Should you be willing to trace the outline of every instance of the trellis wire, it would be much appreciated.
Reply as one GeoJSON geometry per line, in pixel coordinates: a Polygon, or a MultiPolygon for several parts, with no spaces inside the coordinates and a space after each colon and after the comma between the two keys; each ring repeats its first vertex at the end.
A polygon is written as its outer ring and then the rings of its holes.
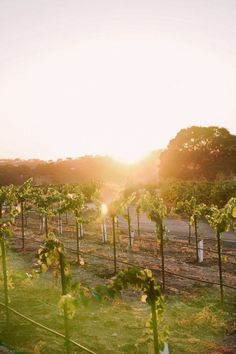
{"type": "MultiPolygon", "coordinates": [[[[34,325],[43,329],[55,335],[64,339],[66,339],[65,335],[62,334],[36,321],[28,317],[17,311],[11,307],[10,306],[6,306],[4,303],[0,302],[0,306],[5,307],[3,308],[8,308],[8,310],[15,314],[21,318],[22,318],[34,325]]],[[[86,352],[93,354],[98,354],[73,340],[69,339],[68,340],[69,342],[86,352]]]]}

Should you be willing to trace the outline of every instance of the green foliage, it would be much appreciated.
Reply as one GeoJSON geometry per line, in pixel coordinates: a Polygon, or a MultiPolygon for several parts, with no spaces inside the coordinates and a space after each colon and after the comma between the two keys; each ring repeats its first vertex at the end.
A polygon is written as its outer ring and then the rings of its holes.
{"type": "Polygon", "coordinates": [[[80,189],[83,194],[85,198],[86,202],[94,202],[94,201],[99,199],[101,184],[98,182],[92,182],[88,183],[84,183],[80,185],[80,189]]]}
{"type": "Polygon", "coordinates": [[[29,199],[31,198],[32,194],[32,178],[30,178],[21,185],[16,189],[16,195],[19,202],[24,202],[29,199]]]}
{"type": "Polygon", "coordinates": [[[231,222],[235,230],[236,228],[236,198],[231,198],[226,204],[223,208],[217,208],[216,206],[212,206],[209,210],[208,214],[206,215],[206,219],[207,219],[211,227],[215,230],[220,234],[224,232],[228,232],[230,230],[231,222]]]}
{"type": "MultiPolygon", "coordinates": [[[[11,218],[4,218],[0,219],[0,243],[2,243],[6,244],[6,242],[12,234],[11,224],[12,220],[11,218]]],[[[6,278],[7,276],[6,282],[8,290],[14,288],[13,284],[12,277],[9,271],[6,268],[6,278]]],[[[3,282],[4,277],[0,273],[0,282],[3,282]]],[[[0,249],[0,258],[3,257],[2,252],[2,246],[0,249]]]]}
{"type": "MultiPolygon", "coordinates": [[[[168,337],[168,332],[165,326],[163,321],[164,301],[160,288],[155,279],[153,275],[151,270],[148,269],[140,270],[134,267],[120,272],[115,278],[110,285],[106,286],[100,286],[95,288],[97,294],[102,297],[114,297],[119,294],[121,294],[122,290],[131,287],[138,290],[142,293],[141,297],[141,301],[148,304],[152,308],[153,304],[156,312],[157,318],[157,326],[159,337],[159,348],[162,349],[164,348],[164,344],[168,337]]],[[[153,317],[146,323],[146,328],[144,334],[144,338],[138,341],[138,344],[143,344],[144,342],[148,342],[153,341],[153,327],[154,329],[153,317]]]]}
{"type": "Polygon", "coordinates": [[[123,271],[118,274],[116,278],[113,282],[112,288],[115,292],[119,292],[123,289],[126,289],[129,285],[143,292],[142,299],[141,297],[142,302],[147,302],[150,306],[153,301],[158,302],[157,308],[161,310],[163,309],[163,299],[161,295],[160,287],[158,286],[154,277],[152,273],[149,269],[139,270],[136,268],[130,268],[130,269],[123,271]]]}
{"type": "Polygon", "coordinates": [[[231,197],[236,197],[236,182],[235,180],[229,181],[231,180],[228,180],[224,181],[218,181],[214,183],[211,184],[211,188],[210,201],[212,204],[216,205],[221,208],[226,204],[231,197]]]}
{"type": "Polygon", "coordinates": [[[13,185],[8,185],[10,186],[4,186],[0,188],[0,205],[11,205],[15,203],[16,203],[15,193],[15,189],[13,185]]]}
{"type": "Polygon", "coordinates": [[[12,208],[8,216],[0,218],[0,240],[2,239],[7,240],[12,234],[12,223],[13,223],[15,218],[18,213],[18,211],[16,208],[12,208]]]}
{"type": "Polygon", "coordinates": [[[212,183],[208,182],[191,182],[187,181],[183,182],[179,181],[171,181],[167,182],[160,183],[160,196],[162,197],[169,207],[175,207],[177,202],[186,201],[184,200],[189,200],[193,197],[195,198],[197,203],[204,203],[206,204],[211,203],[211,193],[212,183]]]}
{"type": "Polygon", "coordinates": [[[10,224],[11,220],[9,219],[0,219],[0,240],[4,239],[5,240],[9,238],[12,234],[12,229],[11,231],[10,224]]]}
{"type": "Polygon", "coordinates": [[[38,265],[39,263],[42,272],[43,272],[47,271],[52,265],[54,268],[58,268],[60,264],[59,259],[59,255],[65,253],[64,246],[62,242],[56,238],[54,234],[50,232],[45,240],[43,244],[39,249],[37,255],[38,261],[38,265]]]}
{"type": "Polygon", "coordinates": [[[154,222],[160,224],[167,215],[167,208],[163,201],[156,192],[152,192],[147,191],[143,196],[141,202],[141,207],[143,211],[147,213],[148,217],[154,222]]]}
{"type": "Polygon", "coordinates": [[[41,188],[37,189],[37,191],[34,196],[36,205],[40,214],[44,216],[53,216],[55,213],[55,207],[59,201],[60,199],[60,194],[58,191],[51,187],[47,187],[45,188],[41,188]]]}
{"type": "Polygon", "coordinates": [[[67,311],[67,315],[69,319],[71,319],[75,316],[77,308],[77,302],[75,297],[74,297],[69,293],[65,295],[61,295],[58,305],[59,311],[61,315],[64,315],[65,304],[66,305],[67,311]]]}
{"type": "Polygon", "coordinates": [[[201,180],[199,179],[214,180],[219,176],[229,177],[236,172],[236,135],[231,135],[227,129],[213,126],[209,127],[204,127],[192,126],[192,127],[180,130],[177,134],[175,138],[170,141],[168,147],[161,155],[160,160],[160,176],[162,179],[171,178],[175,178],[185,180],[201,180]]]}
{"type": "Polygon", "coordinates": [[[229,217],[230,220],[233,226],[235,232],[236,234],[236,198],[231,198],[225,206],[225,208],[224,208],[229,217]]]}
{"type": "Polygon", "coordinates": [[[178,214],[185,214],[190,217],[192,216],[196,207],[197,203],[197,201],[195,197],[191,197],[191,199],[189,200],[180,201],[176,203],[176,207],[172,211],[178,214]]]}
{"type": "Polygon", "coordinates": [[[122,215],[127,219],[129,218],[129,208],[134,202],[136,197],[136,193],[135,192],[126,197],[121,197],[120,202],[117,202],[120,204],[119,209],[122,215]]]}
{"type": "Polygon", "coordinates": [[[73,189],[73,192],[65,195],[62,202],[61,209],[62,212],[68,212],[66,211],[72,212],[75,216],[77,218],[78,222],[82,222],[83,221],[83,217],[82,213],[84,209],[84,205],[85,201],[84,196],[80,189],[77,187],[73,189]]]}
{"type": "Polygon", "coordinates": [[[230,225],[229,214],[226,209],[226,208],[219,209],[215,206],[213,206],[209,209],[209,213],[206,216],[206,218],[212,228],[217,231],[220,236],[223,232],[228,232],[230,228],[230,225]]]}
{"type": "MultiPolygon", "coordinates": [[[[11,273],[8,269],[6,272],[7,280],[7,289],[10,290],[14,289],[13,275],[12,272],[11,273]]],[[[4,278],[2,273],[0,273],[0,287],[4,282],[4,278]]],[[[1,251],[0,253],[0,259],[1,257],[1,251]]],[[[10,299],[8,299],[9,301],[10,303],[10,299]]]]}
{"type": "Polygon", "coordinates": [[[236,181],[232,180],[220,181],[214,182],[200,181],[196,182],[184,181],[174,181],[160,182],[160,195],[164,200],[166,204],[170,207],[175,207],[177,202],[189,200],[193,197],[195,198],[198,204],[203,203],[209,206],[213,204],[219,207],[223,207],[230,198],[236,196],[236,181]]]}
{"type": "Polygon", "coordinates": [[[108,211],[111,217],[115,217],[119,215],[118,214],[120,213],[121,206],[120,205],[120,200],[114,200],[109,206],[108,211]]]}

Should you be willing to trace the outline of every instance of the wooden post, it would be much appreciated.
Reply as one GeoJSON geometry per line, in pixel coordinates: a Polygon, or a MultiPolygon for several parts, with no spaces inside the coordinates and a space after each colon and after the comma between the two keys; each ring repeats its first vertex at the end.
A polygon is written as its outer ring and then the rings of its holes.
{"type": "MultiPolygon", "coordinates": [[[[156,305],[155,300],[152,300],[151,303],[152,322],[153,333],[154,349],[154,353],[156,354],[160,354],[159,349],[159,342],[158,333],[157,322],[157,318],[156,305]]],[[[152,284],[153,290],[154,293],[154,284],[152,284]]]]}
{"type": "Polygon", "coordinates": [[[80,223],[79,226],[79,237],[82,239],[84,235],[84,232],[83,223],[80,223]]]}
{"type": "MultiPolygon", "coordinates": [[[[65,336],[65,342],[66,350],[67,354],[70,354],[70,338],[69,325],[68,312],[67,303],[65,303],[63,307],[64,314],[64,318],[65,336]]],[[[67,295],[67,282],[65,274],[65,265],[64,254],[60,252],[59,255],[60,268],[61,278],[62,291],[62,295],[67,295]]]]}
{"type": "Polygon", "coordinates": [[[104,217],[102,221],[102,225],[101,223],[102,229],[102,241],[104,244],[107,243],[107,229],[105,217],[104,217]]]}
{"type": "Polygon", "coordinates": [[[21,223],[22,239],[22,249],[24,250],[25,243],[24,236],[24,205],[23,201],[20,202],[21,208],[21,223]]]}
{"type": "Polygon", "coordinates": [[[26,212],[27,208],[27,204],[25,201],[24,207],[25,211],[24,216],[24,225],[26,229],[28,226],[28,213],[26,212]]]}
{"type": "Polygon", "coordinates": [[[140,237],[140,213],[138,209],[137,214],[137,219],[138,233],[138,237],[140,237]]]}
{"type": "Polygon", "coordinates": [[[46,239],[48,236],[48,218],[46,213],[45,215],[45,229],[46,239]]]}
{"type": "Polygon", "coordinates": [[[218,263],[219,271],[220,285],[220,289],[221,303],[225,302],[224,301],[223,284],[222,268],[221,251],[221,235],[219,231],[217,231],[217,238],[218,254],[218,263]]]}
{"type": "Polygon", "coordinates": [[[127,209],[127,214],[128,228],[128,233],[129,243],[129,247],[131,247],[131,222],[130,218],[129,207],[127,209]]]}
{"type": "Polygon", "coordinates": [[[164,293],[165,290],[165,269],[164,252],[164,247],[163,230],[163,224],[161,221],[160,228],[160,250],[161,256],[162,272],[162,289],[164,293]]]}
{"type": "Polygon", "coordinates": [[[116,217],[112,216],[112,220],[113,234],[113,247],[114,263],[114,272],[116,275],[117,270],[116,253],[116,237],[115,222],[115,218],[116,217]]]}
{"type": "Polygon", "coordinates": [[[76,219],[76,242],[77,258],[77,262],[79,266],[80,264],[80,247],[79,232],[79,224],[77,218],[76,219]]]}
{"type": "Polygon", "coordinates": [[[62,234],[62,230],[61,215],[59,211],[58,216],[58,232],[61,236],[62,234]]]}
{"type": "Polygon", "coordinates": [[[44,215],[40,215],[40,232],[39,230],[40,234],[43,234],[45,229],[45,216],[44,215]]]}
{"type": "Polygon", "coordinates": [[[117,216],[116,227],[118,231],[119,229],[119,220],[117,216]]]}
{"type": "Polygon", "coordinates": [[[188,240],[189,246],[191,243],[191,221],[190,223],[191,219],[191,216],[189,216],[188,225],[188,240]]]}
{"type": "Polygon", "coordinates": [[[195,235],[196,251],[196,258],[198,264],[199,262],[198,247],[198,228],[197,221],[197,217],[198,216],[194,215],[194,223],[195,235]]]}
{"type": "Polygon", "coordinates": [[[156,252],[158,257],[158,253],[159,247],[158,248],[159,245],[158,239],[159,237],[159,225],[156,221],[156,252]]]}
{"type": "Polygon", "coordinates": [[[5,305],[6,315],[6,319],[7,329],[9,326],[9,311],[8,307],[9,303],[8,290],[8,284],[7,273],[6,256],[6,250],[5,241],[2,237],[1,241],[1,245],[2,261],[3,276],[4,288],[4,295],[5,305]]]}

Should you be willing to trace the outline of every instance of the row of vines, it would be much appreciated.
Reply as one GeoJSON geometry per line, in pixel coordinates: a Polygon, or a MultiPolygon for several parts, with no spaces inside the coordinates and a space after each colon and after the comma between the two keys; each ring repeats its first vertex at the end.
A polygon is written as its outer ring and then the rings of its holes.
{"type": "MultiPolygon", "coordinates": [[[[13,232],[16,219],[20,220],[22,249],[24,250],[26,241],[25,236],[25,229],[27,225],[29,212],[33,211],[40,216],[40,232],[45,235],[45,240],[37,252],[39,273],[52,269],[59,271],[61,282],[61,299],[59,305],[64,315],[65,343],[67,353],[71,353],[71,346],[73,342],[70,336],[70,329],[69,320],[75,315],[77,302],[84,302],[95,296],[96,298],[113,297],[129,286],[134,287],[142,292],[141,300],[150,306],[151,318],[149,325],[155,354],[159,354],[163,351],[168,335],[162,320],[164,301],[163,295],[166,287],[165,274],[165,262],[164,239],[166,230],[165,220],[169,215],[178,214],[187,216],[189,224],[189,242],[194,232],[196,251],[196,261],[198,261],[198,224],[200,219],[204,217],[215,232],[217,243],[220,290],[221,301],[224,302],[224,292],[222,272],[221,238],[223,233],[228,231],[232,228],[236,231],[236,198],[232,197],[226,202],[224,206],[210,205],[199,203],[196,196],[183,200],[176,200],[174,207],[164,203],[157,190],[148,191],[142,189],[129,194],[120,196],[107,205],[99,199],[99,194],[96,190],[91,194],[84,193],[78,185],[46,186],[37,187],[32,185],[32,180],[28,180],[21,186],[5,186],[0,189],[0,232],[2,267],[4,290],[4,299],[6,314],[6,325],[9,325],[9,298],[8,294],[9,280],[7,268],[6,245],[13,232]],[[76,248],[77,266],[83,265],[80,247],[84,226],[94,221],[98,221],[102,226],[103,242],[107,243],[107,220],[111,219],[114,268],[114,273],[117,274],[116,249],[116,232],[121,214],[126,220],[128,227],[128,248],[132,249],[133,240],[132,222],[130,214],[131,207],[136,209],[138,232],[139,237],[141,233],[140,224],[140,213],[145,213],[151,221],[155,223],[157,246],[160,250],[161,260],[161,288],[157,283],[153,273],[147,269],[142,270],[133,267],[118,273],[114,279],[106,286],[102,285],[95,288],[86,288],[74,283],[71,274],[69,261],[68,261],[64,244],[52,231],[50,222],[51,218],[57,218],[58,236],[63,234],[62,215],[67,221],[69,215],[74,221],[76,248]]],[[[93,353],[87,348],[81,348],[87,351],[93,353]]],[[[147,337],[150,339],[150,332],[147,337]]]]}

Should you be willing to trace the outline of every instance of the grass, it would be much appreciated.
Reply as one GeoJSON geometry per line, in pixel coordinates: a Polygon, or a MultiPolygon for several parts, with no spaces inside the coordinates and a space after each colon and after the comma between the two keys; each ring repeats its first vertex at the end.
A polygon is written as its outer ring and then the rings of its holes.
{"type": "MultiPolygon", "coordinates": [[[[222,344],[222,341],[229,328],[235,293],[228,291],[226,295],[226,303],[225,307],[220,307],[218,289],[213,287],[194,287],[191,293],[187,292],[173,296],[166,296],[165,320],[170,330],[169,346],[171,354],[186,354],[235,353],[222,344]]],[[[146,322],[149,317],[149,310],[148,306],[140,302],[136,292],[129,290],[123,297],[112,301],[90,301],[87,306],[79,306],[75,318],[69,321],[73,339],[100,354],[117,353],[136,353],[143,354],[148,352],[147,346],[138,347],[134,346],[142,336],[146,322]]],[[[31,280],[26,275],[32,268],[32,256],[8,251],[8,263],[14,286],[9,292],[12,307],[29,317],[41,323],[62,333],[64,332],[63,319],[59,312],[57,305],[60,298],[60,283],[53,279],[50,273],[41,274],[39,278],[31,280]]],[[[17,352],[26,354],[30,353],[43,354],[56,353],[60,354],[65,352],[63,340],[27,322],[20,319],[13,314],[10,315],[10,327],[7,332],[5,327],[4,310],[0,307],[0,339],[6,346],[14,348],[17,352]]],[[[103,283],[104,280],[94,276],[85,269],[73,268],[73,274],[85,283],[87,278],[89,283],[103,283]]],[[[0,281],[0,301],[3,301],[2,283],[0,281]]],[[[82,353],[82,351],[72,347],[72,353],[82,353]]]]}

